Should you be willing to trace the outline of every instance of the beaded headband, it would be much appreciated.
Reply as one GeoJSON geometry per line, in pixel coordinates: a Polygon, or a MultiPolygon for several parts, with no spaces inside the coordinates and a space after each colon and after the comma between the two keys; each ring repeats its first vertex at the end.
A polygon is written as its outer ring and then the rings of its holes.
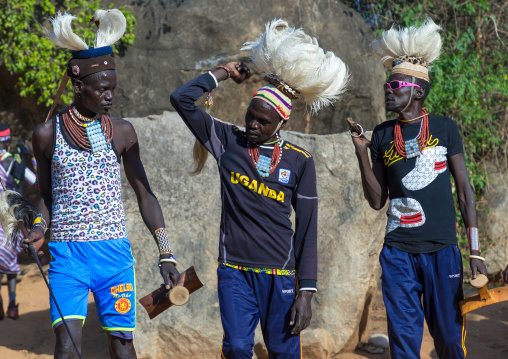
{"type": "Polygon", "coordinates": [[[292,107],[291,103],[291,99],[274,85],[270,83],[262,87],[253,95],[253,99],[257,98],[265,102],[277,112],[281,118],[287,121],[290,115],[292,107]]]}
{"type": "Polygon", "coordinates": [[[404,55],[392,61],[392,74],[396,74],[398,73],[422,79],[430,83],[428,71],[428,66],[426,62],[422,58],[411,56],[404,55]]]}
{"type": "Polygon", "coordinates": [[[267,76],[266,74],[266,79],[270,84],[274,85],[277,89],[283,93],[292,100],[297,100],[300,96],[300,92],[299,92],[291,87],[283,81],[276,75],[272,74],[268,74],[267,76]]]}
{"type": "Polygon", "coordinates": [[[115,70],[116,65],[114,60],[111,56],[113,49],[109,45],[104,47],[96,48],[91,48],[81,51],[72,51],[72,58],[67,65],[67,74],[70,78],[77,79],[81,79],[88,75],[107,70],[115,70]]]}

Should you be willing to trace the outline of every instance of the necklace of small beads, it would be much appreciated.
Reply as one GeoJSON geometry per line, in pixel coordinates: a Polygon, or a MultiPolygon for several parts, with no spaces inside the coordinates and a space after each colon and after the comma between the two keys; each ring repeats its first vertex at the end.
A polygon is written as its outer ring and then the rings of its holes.
{"type": "Polygon", "coordinates": [[[84,116],[76,109],[74,105],[71,105],[72,113],[81,121],[87,123],[95,121],[100,118],[101,115],[98,112],[94,117],[90,118],[84,116]]]}
{"type": "Polygon", "coordinates": [[[282,155],[282,150],[280,146],[282,141],[280,137],[277,137],[277,141],[275,141],[271,159],[268,157],[260,154],[257,145],[248,141],[248,152],[250,156],[253,163],[261,177],[267,177],[272,174],[275,169],[279,163],[281,159],[282,155]]]}
{"type": "MultiPolygon", "coordinates": [[[[67,110],[62,114],[63,124],[69,136],[76,145],[81,149],[90,152],[92,152],[93,147],[87,134],[87,127],[93,126],[93,123],[82,123],[74,116],[77,111],[69,106],[67,110]]],[[[98,117],[99,125],[102,130],[103,135],[107,144],[110,144],[113,137],[113,128],[111,120],[108,115],[103,115],[98,117]]]]}

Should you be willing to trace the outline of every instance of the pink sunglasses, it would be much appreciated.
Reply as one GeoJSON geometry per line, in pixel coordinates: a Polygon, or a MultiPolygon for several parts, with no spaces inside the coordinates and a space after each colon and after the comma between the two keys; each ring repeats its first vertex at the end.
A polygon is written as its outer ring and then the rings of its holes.
{"type": "Polygon", "coordinates": [[[416,84],[410,83],[403,81],[394,80],[389,82],[388,82],[383,85],[385,91],[389,89],[394,90],[401,89],[399,88],[406,87],[416,87],[420,88],[420,86],[416,84]]]}

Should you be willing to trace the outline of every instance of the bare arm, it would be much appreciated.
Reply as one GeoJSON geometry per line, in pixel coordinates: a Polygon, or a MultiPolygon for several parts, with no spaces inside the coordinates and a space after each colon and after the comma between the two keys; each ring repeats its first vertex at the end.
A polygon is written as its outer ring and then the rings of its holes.
{"type": "MultiPolygon", "coordinates": [[[[466,228],[473,227],[478,227],[478,223],[474,193],[470,184],[467,172],[467,168],[465,162],[463,153],[459,153],[449,158],[450,171],[454,179],[456,187],[459,207],[463,221],[464,221],[466,228]]],[[[483,274],[487,275],[487,271],[483,262],[477,259],[470,259],[470,263],[473,280],[476,276],[478,271],[483,274]]],[[[480,255],[480,252],[476,251],[471,251],[471,255],[480,255]]]]}
{"type": "Polygon", "coordinates": [[[136,195],[140,213],[145,224],[152,234],[158,228],[164,228],[165,224],[160,204],[150,188],[146,174],[139,155],[139,144],[136,138],[136,143],[123,153],[123,162],[126,176],[136,195]]]}
{"type": "MultiPolygon", "coordinates": [[[[370,147],[371,142],[362,136],[361,138],[352,138],[355,147],[355,151],[359,164],[361,175],[363,189],[365,198],[373,209],[378,210],[382,209],[386,203],[388,196],[386,181],[386,171],[384,165],[381,163],[373,163],[372,167],[371,167],[367,148],[370,147]]],[[[356,135],[353,131],[352,133],[356,135]]]]}
{"type": "MultiPolygon", "coordinates": [[[[38,125],[34,130],[32,138],[33,152],[37,162],[37,171],[39,182],[39,186],[41,194],[41,198],[36,205],[36,209],[41,213],[48,226],[51,220],[51,209],[52,205],[51,186],[51,154],[53,139],[53,133],[52,122],[51,121],[38,125]]],[[[37,227],[30,231],[28,238],[24,242],[25,245],[33,244],[36,252],[43,253],[38,250],[44,242],[44,234],[41,227],[37,227]]]]}
{"type": "MultiPolygon", "coordinates": [[[[165,223],[160,204],[151,189],[141,160],[138,140],[133,126],[129,123],[122,120],[123,122],[119,132],[129,145],[122,153],[124,168],[126,176],[131,186],[135,193],[141,215],[145,224],[152,234],[159,228],[165,228],[165,223]]],[[[160,271],[166,285],[166,289],[170,289],[170,279],[172,279],[173,285],[176,285],[179,277],[179,273],[174,264],[167,262],[163,262],[160,266],[160,271]]]]}

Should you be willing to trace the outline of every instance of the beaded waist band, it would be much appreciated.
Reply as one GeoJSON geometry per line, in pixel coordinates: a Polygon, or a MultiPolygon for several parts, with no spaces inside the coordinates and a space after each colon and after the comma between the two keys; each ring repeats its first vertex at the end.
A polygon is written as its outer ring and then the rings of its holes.
{"type": "Polygon", "coordinates": [[[295,276],[296,272],[295,270],[276,269],[266,268],[259,268],[243,266],[230,264],[225,262],[218,262],[218,265],[225,265],[225,266],[245,271],[248,271],[256,273],[262,273],[275,275],[290,276],[295,276]]]}

